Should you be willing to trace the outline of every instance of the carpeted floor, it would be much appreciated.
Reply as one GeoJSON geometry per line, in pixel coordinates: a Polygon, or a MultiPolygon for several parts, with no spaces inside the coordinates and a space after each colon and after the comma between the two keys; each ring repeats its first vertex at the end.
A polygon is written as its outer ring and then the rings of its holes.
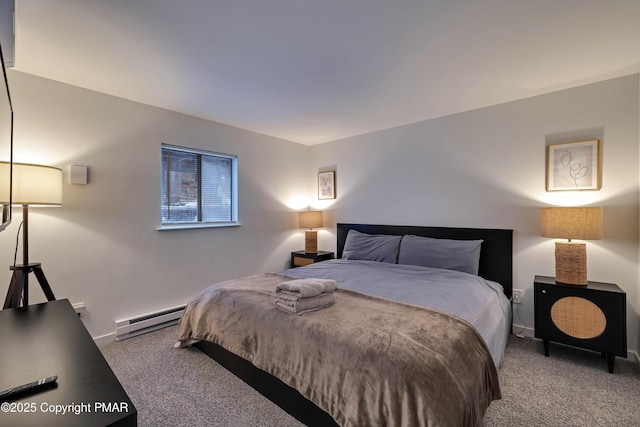
{"type": "MultiPolygon", "coordinates": [[[[196,349],[173,349],[178,327],[172,327],[105,346],[101,350],[138,410],[138,426],[218,426],[233,427],[270,426],[287,427],[301,424],[240,380],[196,349]]],[[[500,370],[500,381],[503,398],[492,403],[487,412],[484,422],[485,426],[640,426],[640,369],[638,365],[626,359],[616,359],[616,373],[608,374],[606,361],[595,353],[552,344],[550,357],[543,357],[541,342],[512,336],[508,346],[504,364],[500,370]]]]}
{"type": "Polygon", "coordinates": [[[606,359],[602,359],[598,353],[552,343],[549,357],[543,356],[543,342],[531,339],[519,339],[512,335],[507,348],[505,360],[499,372],[500,381],[503,398],[490,404],[483,425],[489,426],[640,426],[640,366],[629,359],[616,359],[614,375],[608,372],[606,359]]]}

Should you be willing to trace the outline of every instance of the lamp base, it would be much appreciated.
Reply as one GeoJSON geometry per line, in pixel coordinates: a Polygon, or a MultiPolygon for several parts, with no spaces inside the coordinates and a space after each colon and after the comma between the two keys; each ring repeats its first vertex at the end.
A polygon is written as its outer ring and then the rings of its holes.
{"type": "Polygon", "coordinates": [[[582,243],[562,242],[555,242],[556,273],[556,281],[564,284],[579,285],[588,285],[586,267],[586,244],[582,243]]]}
{"type": "Polygon", "coordinates": [[[305,252],[308,253],[317,253],[317,231],[313,230],[307,230],[305,233],[305,252]]]}
{"type": "Polygon", "coordinates": [[[10,284],[4,304],[3,309],[12,308],[25,307],[29,305],[28,296],[28,273],[34,273],[48,301],[52,301],[56,299],[45,276],[40,263],[32,263],[22,265],[10,266],[10,270],[14,270],[10,284]]]}

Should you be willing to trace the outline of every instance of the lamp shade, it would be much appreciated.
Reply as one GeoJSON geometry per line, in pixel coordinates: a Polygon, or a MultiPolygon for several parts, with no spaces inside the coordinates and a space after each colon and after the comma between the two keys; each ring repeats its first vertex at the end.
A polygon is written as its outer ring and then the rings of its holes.
{"type": "MultiPolygon", "coordinates": [[[[17,205],[21,205],[62,206],[62,170],[54,167],[14,162],[12,172],[12,185],[13,189],[12,200],[12,204],[17,205]]],[[[0,204],[9,204],[9,193],[8,189],[10,163],[6,162],[0,162],[0,204]]]]}
{"type": "Polygon", "coordinates": [[[541,236],[555,238],[587,240],[598,240],[602,239],[603,230],[603,221],[602,208],[592,207],[555,207],[553,208],[542,208],[540,217],[541,229],[541,236]]]}
{"type": "Polygon", "coordinates": [[[313,228],[318,228],[323,226],[323,215],[322,211],[303,211],[299,213],[299,227],[308,229],[313,228]]]}

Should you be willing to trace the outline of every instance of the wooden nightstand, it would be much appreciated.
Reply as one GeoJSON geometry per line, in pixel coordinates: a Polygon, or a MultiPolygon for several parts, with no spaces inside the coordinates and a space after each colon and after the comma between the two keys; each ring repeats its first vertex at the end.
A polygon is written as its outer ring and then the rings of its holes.
{"type": "Polygon", "coordinates": [[[299,251],[295,251],[291,252],[291,267],[293,268],[307,265],[322,261],[329,260],[334,258],[334,252],[320,251],[316,253],[307,253],[303,250],[299,251]]]}
{"type": "Polygon", "coordinates": [[[615,284],[589,281],[586,286],[556,283],[555,278],[544,276],[535,276],[534,287],[535,337],[543,339],[545,356],[549,355],[550,341],[561,343],[600,352],[608,361],[609,372],[613,373],[615,356],[627,358],[626,325],[626,293],[615,284]]]}

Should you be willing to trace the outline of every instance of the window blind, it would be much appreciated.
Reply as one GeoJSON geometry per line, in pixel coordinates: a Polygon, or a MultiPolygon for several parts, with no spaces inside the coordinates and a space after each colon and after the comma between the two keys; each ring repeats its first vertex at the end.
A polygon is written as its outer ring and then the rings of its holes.
{"type": "Polygon", "coordinates": [[[161,212],[162,224],[232,223],[237,222],[237,189],[236,180],[237,156],[214,153],[166,145],[162,144],[162,151],[161,212]]]}

